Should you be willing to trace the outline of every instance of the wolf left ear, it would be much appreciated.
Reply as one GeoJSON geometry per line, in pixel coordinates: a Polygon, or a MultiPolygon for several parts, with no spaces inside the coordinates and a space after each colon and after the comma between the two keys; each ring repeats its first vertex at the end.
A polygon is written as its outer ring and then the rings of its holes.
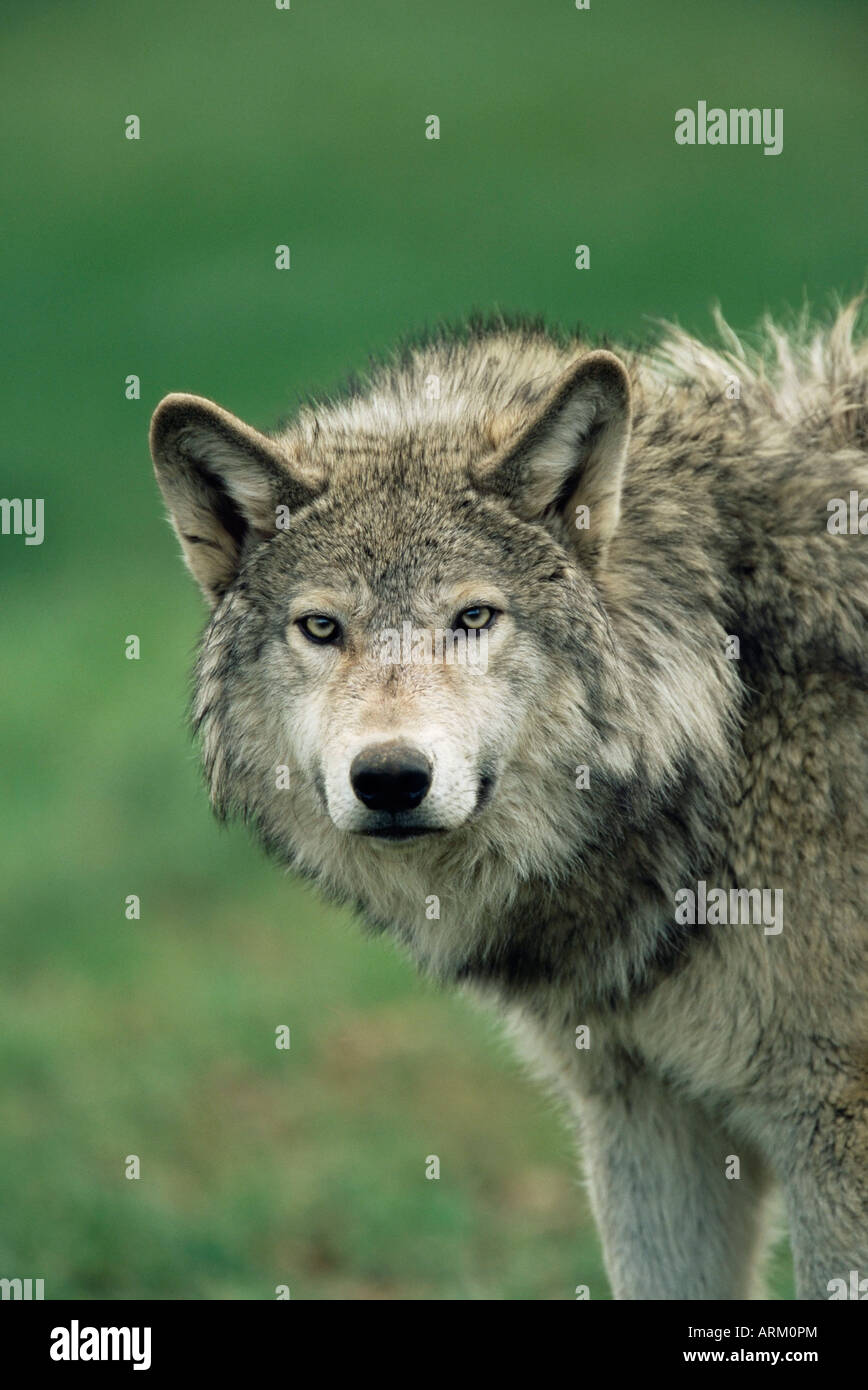
{"type": "Polygon", "coordinates": [[[172,394],[160,401],[151,421],[150,444],[155,472],[187,562],[210,604],[215,606],[236,576],[247,544],[272,537],[277,531],[277,505],[286,504],[293,510],[311,500],[319,490],[311,479],[305,478],[274,441],[209,400],[192,395],[172,394]]]}
{"type": "Polygon", "coordinates": [[[601,350],[584,355],[565,372],[529,426],[515,439],[477,466],[473,480],[478,489],[503,496],[523,519],[545,522],[558,516],[566,524],[583,561],[594,568],[604,565],[608,545],[619,521],[621,488],[631,428],[630,385],[625,365],[614,354],[601,350]]]}

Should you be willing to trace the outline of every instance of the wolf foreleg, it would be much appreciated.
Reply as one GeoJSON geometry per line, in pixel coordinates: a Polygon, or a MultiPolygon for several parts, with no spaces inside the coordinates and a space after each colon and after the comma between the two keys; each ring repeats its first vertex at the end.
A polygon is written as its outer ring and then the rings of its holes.
{"type": "Polygon", "coordinates": [[[615,1299],[637,1300],[745,1299],[758,1296],[756,1272],[763,1239],[762,1202],[769,1184],[768,1171],[757,1153],[733,1138],[704,1108],[673,1093],[665,1084],[640,1073],[615,1092],[591,1095],[582,1101],[580,1115],[591,1200],[602,1239],[606,1264],[615,1299]]]}

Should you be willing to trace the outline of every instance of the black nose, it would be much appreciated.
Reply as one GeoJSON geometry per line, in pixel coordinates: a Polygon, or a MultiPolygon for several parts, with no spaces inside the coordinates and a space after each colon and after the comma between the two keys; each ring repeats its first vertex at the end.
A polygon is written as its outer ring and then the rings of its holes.
{"type": "Polygon", "coordinates": [[[387,743],[366,748],[354,758],[350,770],[350,780],[355,795],[368,809],[395,813],[414,809],[425,798],[431,783],[431,769],[429,761],[421,751],[398,743],[387,743]]]}

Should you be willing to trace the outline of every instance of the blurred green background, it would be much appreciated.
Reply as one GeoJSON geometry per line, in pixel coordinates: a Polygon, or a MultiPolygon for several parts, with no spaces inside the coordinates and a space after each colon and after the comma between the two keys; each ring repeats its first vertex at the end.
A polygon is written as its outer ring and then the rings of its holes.
{"type": "MultiPolygon", "coordinates": [[[[854,4],[594,0],[586,13],[567,0],[305,2],[144,0],[138,5],[6,2],[0,71],[4,156],[2,494],[45,498],[45,544],[0,537],[3,686],[3,973],[0,1276],[44,1277],[47,1297],[268,1298],[285,1282],[295,1298],[566,1299],[581,1282],[599,1299],[609,1295],[567,1132],[485,1017],[417,980],[410,966],[265,863],[241,831],[213,825],[184,723],[188,667],[204,611],[162,514],[145,444],[149,412],[166,390],[199,391],[267,429],[312,389],[327,389],[407,330],[478,307],[519,309],[637,341],[661,315],[703,331],[716,298],[735,327],[751,327],[761,313],[858,290],[864,274],[864,7],[854,4]],[[676,147],[673,112],[696,101],[784,108],[784,150],[676,147]],[[292,270],[274,269],[276,244],[291,245],[292,270]],[[591,269],[574,269],[575,244],[590,244],[591,269]],[[141,895],[141,921],[124,919],[127,894],[141,895]],[[291,1026],[291,1051],[275,1051],[274,1028],[291,1026]],[[124,1179],[125,1155],[141,1156],[141,1180],[124,1179]],[[440,1155],[441,1181],[424,1180],[427,1154],[440,1155]],[[126,635],[141,637],[141,660],[124,659],[126,635]],[[428,114],[440,116],[440,142],[423,138],[428,114]],[[141,140],[124,139],[124,119],[140,116],[141,140]],[[123,396],[128,373],[142,380],[140,401],[123,396]]],[[[775,1295],[792,1297],[788,1255],[778,1248],[775,1295]]]]}

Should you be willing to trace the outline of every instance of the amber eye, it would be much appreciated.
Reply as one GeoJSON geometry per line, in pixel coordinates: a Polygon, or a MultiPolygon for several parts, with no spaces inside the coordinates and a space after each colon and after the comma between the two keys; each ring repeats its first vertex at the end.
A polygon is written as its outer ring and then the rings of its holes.
{"type": "Polygon", "coordinates": [[[474,605],[462,611],[456,621],[456,626],[469,630],[480,630],[490,627],[497,615],[497,611],[488,606],[482,605],[474,605]]]}
{"type": "Polygon", "coordinates": [[[320,644],[324,644],[336,641],[342,633],[336,621],[324,615],[312,614],[298,620],[298,625],[306,637],[312,641],[320,644]]]}

